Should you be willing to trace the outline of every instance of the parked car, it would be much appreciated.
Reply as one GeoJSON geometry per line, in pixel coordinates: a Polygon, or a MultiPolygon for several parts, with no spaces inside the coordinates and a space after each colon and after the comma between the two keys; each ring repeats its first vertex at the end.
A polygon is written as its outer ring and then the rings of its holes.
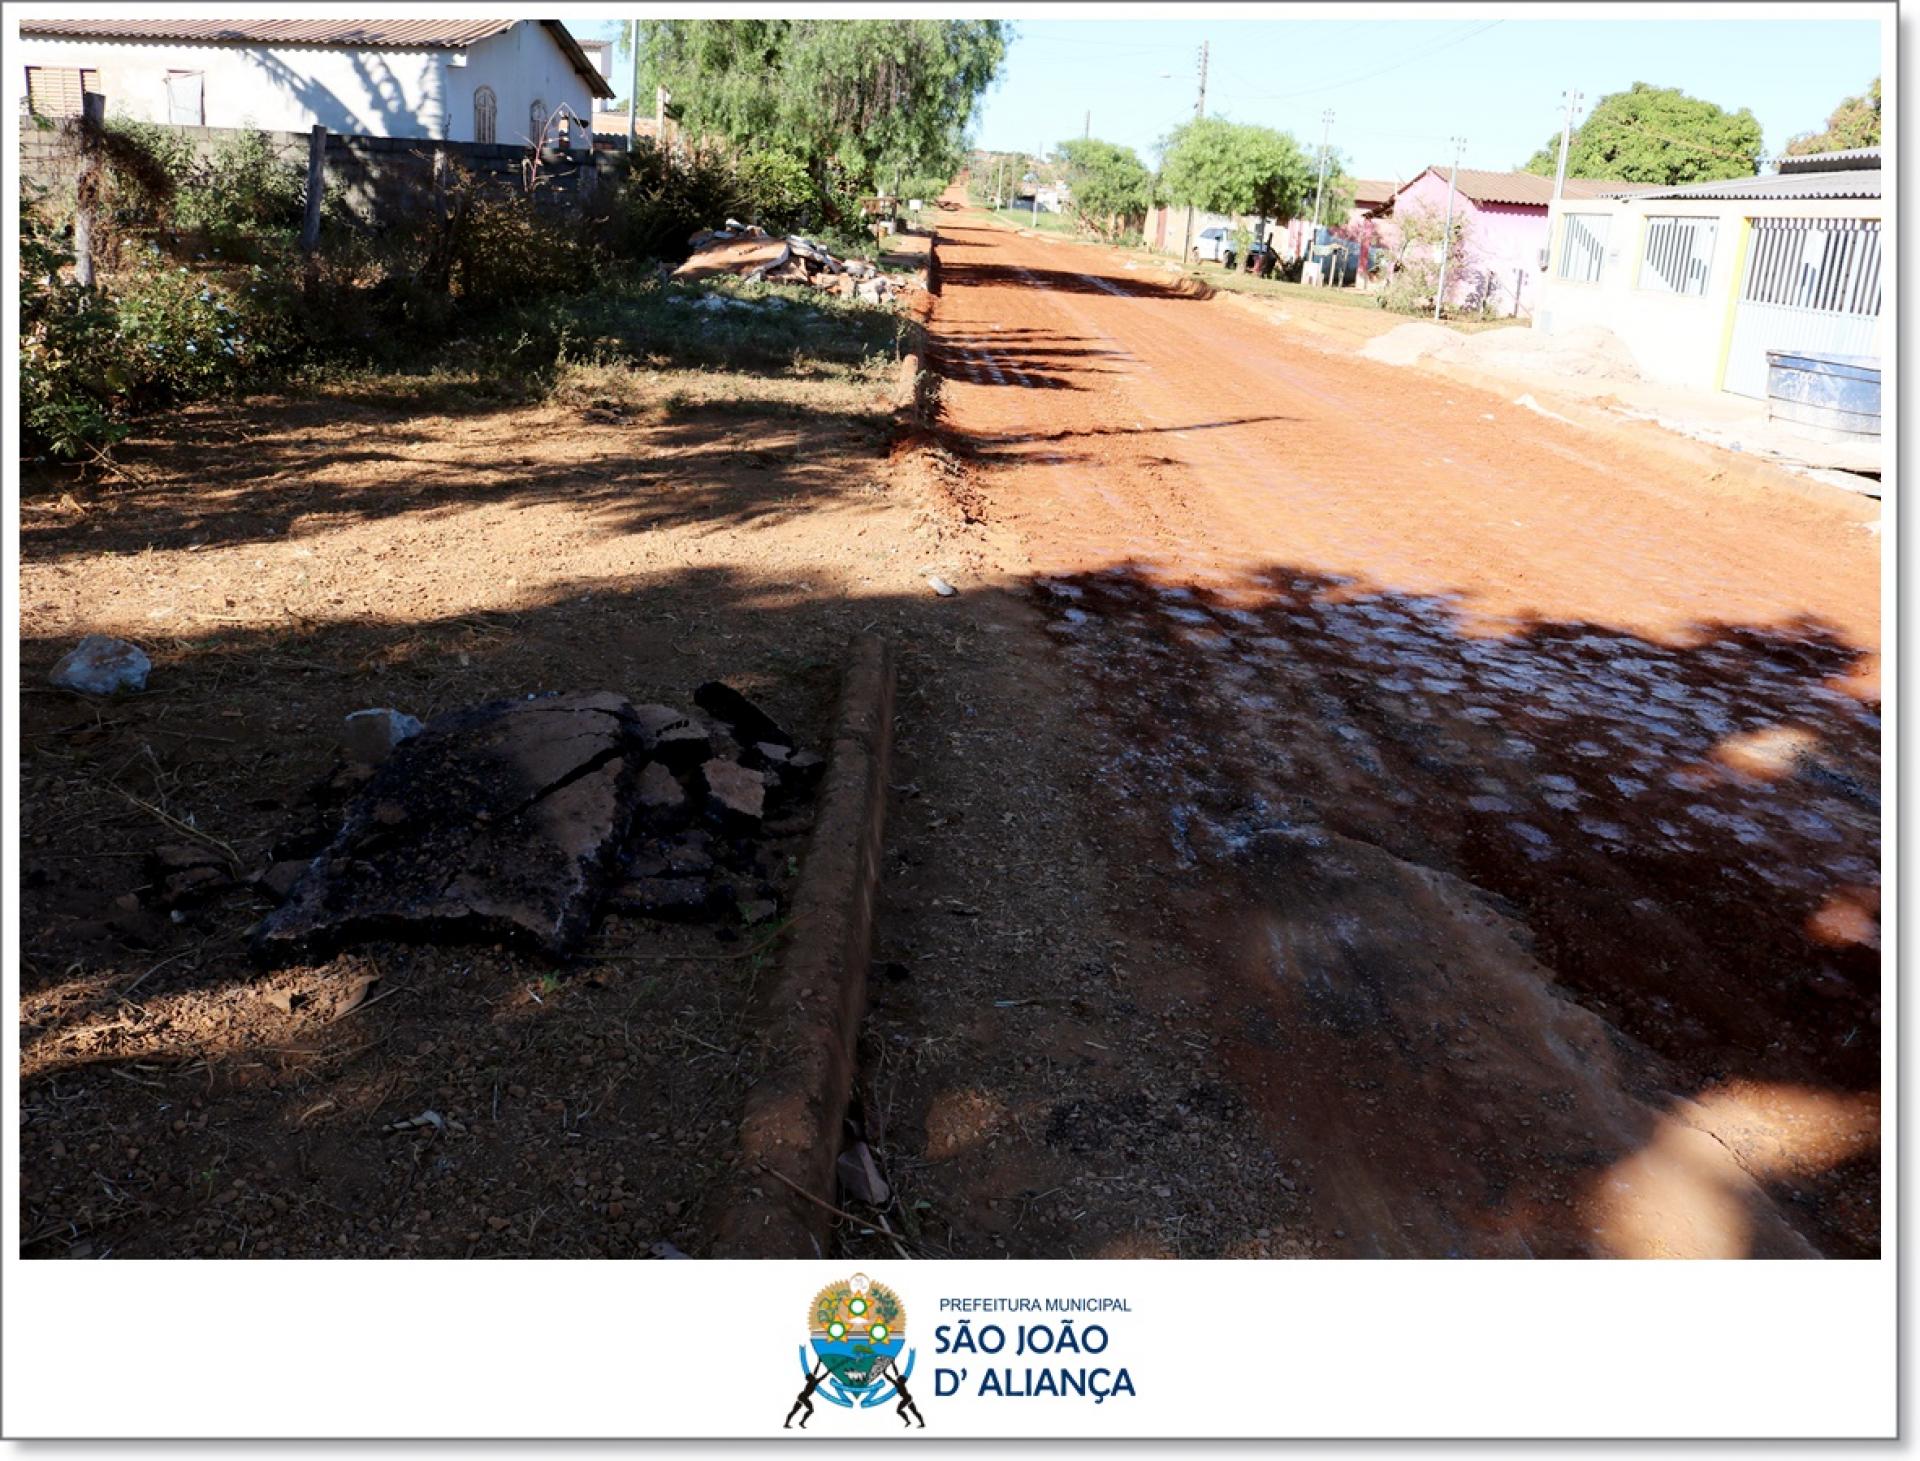
{"type": "Polygon", "coordinates": [[[1195,259],[1225,263],[1231,268],[1231,258],[1234,252],[1229,230],[1224,227],[1213,227],[1201,231],[1194,244],[1195,259]]]}

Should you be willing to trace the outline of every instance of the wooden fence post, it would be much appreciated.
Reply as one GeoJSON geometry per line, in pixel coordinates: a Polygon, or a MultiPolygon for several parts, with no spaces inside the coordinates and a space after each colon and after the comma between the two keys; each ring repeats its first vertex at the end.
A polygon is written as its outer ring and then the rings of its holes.
{"type": "Polygon", "coordinates": [[[74,279],[83,287],[92,288],[95,276],[92,246],[100,167],[100,150],[93,136],[94,129],[104,126],[105,97],[102,93],[82,92],[81,164],[76,190],[76,207],[74,221],[74,279]]]}
{"type": "Polygon", "coordinates": [[[310,255],[318,246],[325,181],[325,159],[327,130],[324,125],[317,124],[312,128],[307,176],[306,208],[300,243],[301,249],[310,255]]]}

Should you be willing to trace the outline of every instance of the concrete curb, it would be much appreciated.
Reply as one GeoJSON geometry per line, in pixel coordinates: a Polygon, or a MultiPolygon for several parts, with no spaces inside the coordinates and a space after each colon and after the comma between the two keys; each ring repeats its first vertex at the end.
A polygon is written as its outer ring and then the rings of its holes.
{"type": "Polygon", "coordinates": [[[940,294],[941,281],[937,230],[929,237],[925,273],[924,307],[915,309],[908,330],[908,344],[900,362],[893,397],[896,446],[931,430],[937,410],[938,380],[928,367],[929,349],[927,324],[932,315],[932,300],[940,294]]]}
{"type": "Polygon", "coordinates": [[[878,636],[860,635],[852,643],[815,823],[792,906],[792,923],[757,1037],[764,1074],[747,1095],[739,1135],[737,1167],[714,1217],[714,1258],[809,1258],[826,1256],[832,1215],[818,1204],[836,1202],[836,1164],[853,1079],[872,951],[890,761],[894,682],[891,645],[878,636]]]}

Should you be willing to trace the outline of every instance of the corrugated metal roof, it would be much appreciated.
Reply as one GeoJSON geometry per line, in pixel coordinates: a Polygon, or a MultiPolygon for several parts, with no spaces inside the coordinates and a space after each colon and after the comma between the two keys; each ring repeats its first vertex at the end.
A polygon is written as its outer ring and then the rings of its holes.
{"type": "MultiPolygon", "coordinates": [[[[21,34],[65,38],[302,45],[374,49],[463,49],[521,23],[512,19],[465,20],[441,17],[412,20],[233,19],[229,21],[134,17],[112,20],[21,20],[21,34]]],[[[542,20],[575,69],[587,78],[593,95],[612,97],[612,88],[561,21],[542,20]]]]}
{"type": "MultiPolygon", "coordinates": [[[[1545,207],[1554,200],[1555,178],[1522,172],[1500,172],[1462,168],[1457,172],[1457,189],[1460,195],[1477,204],[1545,207]]],[[[1648,190],[1652,185],[1627,184],[1616,181],[1570,178],[1565,179],[1563,196],[1572,199],[1586,199],[1605,196],[1626,195],[1648,190]]],[[[1433,165],[1395,190],[1394,197],[1430,172],[1445,181],[1450,172],[1446,165],[1433,165]]]]}
{"type": "Polygon", "coordinates": [[[1863,147],[1781,157],[1776,165],[1781,173],[1821,172],[1851,170],[1878,170],[1881,165],[1881,150],[1877,147],[1863,147]]]}
{"type": "Polygon", "coordinates": [[[1877,169],[1814,173],[1788,173],[1729,179],[1649,192],[1609,193],[1605,197],[1634,196],[1650,200],[1685,199],[1715,200],[1878,199],[1882,196],[1881,171],[1877,169]]]}
{"type": "Polygon", "coordinates": [[[410,20],[235,19],[231,20],[190,20],[136,16],[112,20],[21,20],[21,34],[85,38],[269,43],[392,48],[463,48],[517,24],[511,19],[465,20],[437,17],[410,20]]]}

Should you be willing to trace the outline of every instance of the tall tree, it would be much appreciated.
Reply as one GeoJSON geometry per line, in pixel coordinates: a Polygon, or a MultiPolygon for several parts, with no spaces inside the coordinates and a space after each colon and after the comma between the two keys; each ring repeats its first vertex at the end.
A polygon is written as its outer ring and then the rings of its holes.
{"type": "MultiPolygon", "coordinates": [[[[1754,175],[1761,156],[1763,135],[1760,123],[1747,108],[1731,113],[1711,102],[1691,97],[1676,88],[1661,88],[1637,81],[1629,90],[1601,97],[1590,115],[1571,136],[1566,173],[1570,177],[1658,184],[1668,186],[1754,175]]],[[[1556,173],[1560,139],[1557,132],[1524,164],[1524,171],[1551,177],[1556,173]]]]}
{"type": "Polygon", "coordinates": [[[1879,146],[1881,142],[1881,79],[1877,76],[1865,94],[1846,98],[1829,115],[1824,131],[1798,134],[1787,143],[1787,155],[1802,155],[1847,149],[1879,146]]]}
{"type": "Polygon", "coordinates": [[[1181,125],[1163,142],[1162,187],[1172,202],[1228,215],[1253,214],[1261,221],[1292,219],[1312,207],[1317,164],[1288,133],[1218,118],[1200,118],[1181,125]]]}
{"type": "Polygon", "coordinates": [[[1058,146],[1076,215],[1084,226],[1111,238],[1124,230],[1126,223],[1144,213],[1151,197],[1151,175],[1132,149],[1091,137],[1064,140],[1058,146]]]}
{"type": "Polygon", "coordinates": [[[721,136],[737,148],[775,148],[800,158],[828,204],[841,189],[870,191],[900,175],[936,173],[950,177],[957,169],[977,103],[997,75],[1011,28],[1001,20],[840,20],[798,18],[650,21],[642,40],[658,81],[669,89],[690,133],[721,136]]]}

